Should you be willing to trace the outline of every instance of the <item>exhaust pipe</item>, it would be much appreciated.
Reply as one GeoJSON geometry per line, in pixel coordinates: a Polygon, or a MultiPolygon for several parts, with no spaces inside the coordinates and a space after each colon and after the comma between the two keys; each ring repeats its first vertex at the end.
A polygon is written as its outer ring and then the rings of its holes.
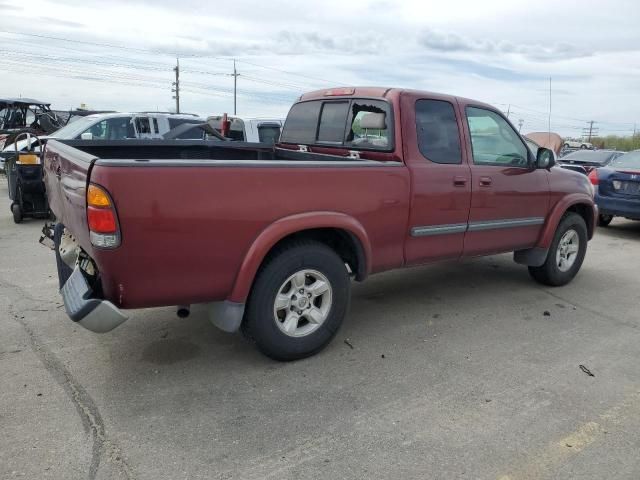
{"type": "Polygon", "coordinates": [[[187,318],[190,314],[190,306],[188,305],[179,305],[177,308],[177,316],[180,318],[187,318]]]}

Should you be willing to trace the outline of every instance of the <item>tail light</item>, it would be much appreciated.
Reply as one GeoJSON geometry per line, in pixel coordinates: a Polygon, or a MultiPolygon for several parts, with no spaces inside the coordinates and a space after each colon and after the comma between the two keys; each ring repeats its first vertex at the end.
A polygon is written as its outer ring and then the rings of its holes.
{"type": "Polygon", "coordinates": [[[593,185],[597,186],[599,183],[599,179],[596,168],[595,170],[594,168],[588,175],[588,177],[592,184],[593,185]]]}
{"type": "Polygon", "coordinates": [[[87,190],[87,218],[90,235],[90,241],[94,246],[104,248],[117,248],[120,244],[120,233],[114,203],[106,190],[98,185],[90,184],[87,190]]]}

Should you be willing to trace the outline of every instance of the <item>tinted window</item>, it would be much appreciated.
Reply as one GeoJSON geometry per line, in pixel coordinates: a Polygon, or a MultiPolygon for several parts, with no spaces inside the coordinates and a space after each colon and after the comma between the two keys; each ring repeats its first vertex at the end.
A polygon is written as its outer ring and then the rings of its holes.
{"type": "Polygon", "coordinates": [[[343,143],[345,127],[349,104],[349,102],[325,102],[323,105],[318,130],[317,141],[341,144],[343,143]]]}
{"type": "Polygon", "coordinates": [[[311,144],[315,142],[316,132],[321,105],[321,101],[312,101],[294,104],[288,115],[283,129],[281,142],[288,143],[311,144]]]}
{"type": "Polygon", "coordinates": [[[159,133],[158,122],[156,118],[153,118],[153,122],[154,130],[156,134],[159,133]]]}
{"type": "Polygon", "coordinates": [[[416,125],[419,149],[423,156],[432,162],[446,164],[460,164],[462,161],[459,131],[453,106],[449,102],[434,100],[417,100],[416,105],[416,125]]]}
{"type": "Polygon", "coordinates": [[[271,144],[279,142],[280,132],[280,126],[276,124],[264,124],[258,126],[258,136],[260,142],[273,143],[271,144]]]}
{"type": "Polygon", "coordinates": [[[503,117],[492,111],[474,107],[467,107],[466,111],[473,153],[473,160],[475,164],[524,167],[528,167],[528,150],[521,138],[503,117]]]}
{"type": "Polygon", "coordinates": [[[391,130],[390,126],[391,118],[389,105],[385,101],[369,100],[354,100],[351,104],[347,126],[347,131],[345,144],[355,149],[372,149],[387,150],[391,148],[390,135],[391,130]]]}

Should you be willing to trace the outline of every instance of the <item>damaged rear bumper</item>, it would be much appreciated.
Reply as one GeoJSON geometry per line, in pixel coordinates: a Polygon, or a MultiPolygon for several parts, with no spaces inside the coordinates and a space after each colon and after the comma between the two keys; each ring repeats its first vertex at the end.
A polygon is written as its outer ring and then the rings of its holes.
{"type": "Polygon", "coordinates": [[[93,332],[98,333],[105,333],[111,331],[128,319],[114,304],[106,300],[95,298],[91,298],[91,290],[84,275],[77,265],[73,272],[63,286],[60,292],[62,296],[67,314],[72,321],[93,332]]]}

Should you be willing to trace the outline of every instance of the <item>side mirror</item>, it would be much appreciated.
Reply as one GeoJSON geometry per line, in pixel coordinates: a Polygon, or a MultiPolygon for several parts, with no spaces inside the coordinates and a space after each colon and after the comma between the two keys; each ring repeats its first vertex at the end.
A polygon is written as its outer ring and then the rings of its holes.
{"type": "Polygon", "coordinates": [[[537,152],[536,164],[536,168],[541,169],[546,169],[548,170],[554,166],[556,162],[555,161],[554,154],[551,150],[546,148],[540,147],[537,152]]]}
{"type": "Polygon", "coordinates": [[[84,140],[92,140],[93,138],[93,134],[90,132],[85,132],[81,134],[81,139],[84,140]]]}

